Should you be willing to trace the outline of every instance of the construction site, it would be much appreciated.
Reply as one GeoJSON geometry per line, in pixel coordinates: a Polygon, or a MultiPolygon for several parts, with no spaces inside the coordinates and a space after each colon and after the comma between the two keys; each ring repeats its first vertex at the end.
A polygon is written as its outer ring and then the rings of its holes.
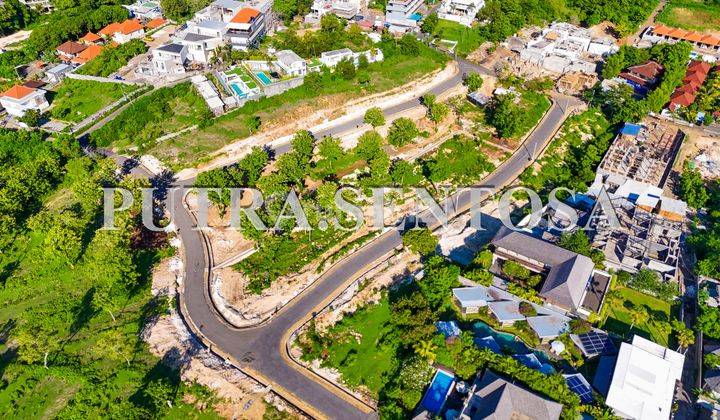
{"type": "MultiPolygon", "coordinates": [[[[686,134],[679,129],[654,121],[643,125],[626,123],[608,150],[599,167],[598,174],[609,175],[613,178],[621,177],[622,180],[633,180],[662,188],[666,181],[674,162],[675,157],[686,134]]],[[[619,185],[623,182],[615,182],[619,185]]]]}
{"type": "Polygon", "coordinates": [[[611,226],[609,219],[601,206],[597,206],[591,218],[593,248],[602,250],[605,256],[605,267],[635,273],[642,269],[649,269],[658,273],[663,281],[677,281],[680,250],[683,234],[683,221],[687,207],[684,202],[666,197],[657,198],[643,195],[636,203],[625,197],[618,197],[611,201],[620,226],[611,226]]]}

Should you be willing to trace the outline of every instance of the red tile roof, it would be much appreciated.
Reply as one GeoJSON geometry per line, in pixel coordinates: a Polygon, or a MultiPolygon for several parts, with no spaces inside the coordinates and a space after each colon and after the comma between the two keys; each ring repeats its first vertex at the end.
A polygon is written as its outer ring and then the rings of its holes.
{"type": "Polygon", "coordinates": [[[103,39],[98,35],[92,32],[88,32],[86,35],[81,38],[81,42],[82,41],[89,43],[94,43],[103,39]]]}
{"type": "Polygon", "coordinates": [[[28,87],[20,85],[16,85],[1,94],[0,97],[7,97],[15,99],[21,99],[34,92],[35,89],[28,87]]]}
{"type": "Polygon", "coordinates": [[[132,33],[143,29],[143,28],[139,20],[135,19],[129,19],[120,23],[116,22],[108,25],[100,30],[98,34],[105,36],[112,36],[116,33],[121,33],[127,35],[132,33]]]}
{"type": "Polygon", "coordinates": [[[251,8],[242,8],[231,20],[232,23],[249,23],[261,13],[259,11],[251,8]]]}
{"type": "Polygon", "coordinates": [[[103,48],[102,46],[93,44],[91,45],[85,50],[79,54],[74,58],[71,61],[75,63],[82,64],[88,62],[96,57],[102,52],[103,48]]]}
{"type": "Polygon", "coordinates": [[[712,46],[720,46],[720,38],[715,37],[715,36],[693,31],[687,31],[682,29],[669,27],[664,25],[658,24],[652,28],[652,33],[661,36],[666,36],[682,40],[687,40],[687,41],[700,43],[712,46]]]}
{"type": "Polygon", "coordinates": [[[145,24],[145,27],[149,29],[154,29],[159,27],[165,24],[166,20],[162,18],[158,17],[153,19],[149,21],[145,24]]]}
{"type": "Polygon", "coordinates": [[[77,54],[81,52],[87,48],[86,46],[76,42],[72,41],[67,41],[60,45],[56,49],[60,52],[64,54],[71,55],[77,54]]]}
{"type": "Polygon", "coordinates": [[[706,79],[711,68],[710,64],[697,60],[693,60],[689,65],[682,85],[675,89],[671,97],[668,107],[671,111],[675,111],[678,107],[686,107],[692,104],[695,100],[698,91],[706,79]]]}
{"type": "Polygon", "coordinates": [[[663,66],[658,63],[654,61],[648,61],[646,63],[629,67],[627,71],[634,74],[639,75],[647,79],[652,79],[658,77],[663,70],[663,66]]]}

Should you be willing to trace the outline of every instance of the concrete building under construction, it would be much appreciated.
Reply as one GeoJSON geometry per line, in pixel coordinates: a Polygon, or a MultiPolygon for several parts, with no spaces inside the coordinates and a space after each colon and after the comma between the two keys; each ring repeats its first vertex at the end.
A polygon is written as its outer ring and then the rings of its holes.
{"type": "Polygon", "coordinates": [[[685,136],[684,132],[657,122],[652,122],[644,125],[626,123],[616,138],[603,159],[598,169],[598,174],[607,175],[617,179],[616,184],[622,184],[623,178],[649,184],[662,188],[668,176],[678,150],[685,136]]]}

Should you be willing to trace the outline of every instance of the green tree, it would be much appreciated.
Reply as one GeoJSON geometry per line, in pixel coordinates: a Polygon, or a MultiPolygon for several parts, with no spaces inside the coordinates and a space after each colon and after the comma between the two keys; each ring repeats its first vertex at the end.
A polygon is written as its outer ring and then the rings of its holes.
{"type": "Polygon", "coordinates": [[[420,342],[416,343],[413,347],[417,355],[422,358],[429,361],[431,363],[435,360],[437,347],[431,340],[421,340],[420,342]]]}
{"type": "Polygon", "coordinates": [[[258,131],[260,129],[261,125],[261,120],[259,116],[253,115],[254,116],[249,116],[246,121],[246,125],[250,133],[254,133],[258,131]]]}
{"type": "Polygon", "coordinates": [[[456,265],[447,263],[441,256],[433,256],[428,258],[424,266],[424,275],[421,281],[417,282],[422,294],[428,302],[433,310],[437,310],[444,302],[448,302],[451,296],[451,292],[452,288],[460,286],[459,281],[460,269],[456,265]]]}
{"type": "Polygon", "coordinates": [[[366,112],[364,118],[364,122],[376,128],[385,124],[385,117],[382,110],[377,107],[370,107],[366,112]]]}
{"type": "Polygon", "coordinates": [[[439,22],[439,19],[437,13],[431,13],[424,18],[421,24],[421,28],[424,33],[430,34],[434,33],[436,27],[439,22]]]}
{"type": "Polygon", "coordinates": [[[405,117],[401,117],[393,121],[389,129],[387,139],[390,144],[397,147],[401,147],[411,142],[420,134],[418,129],[414,122],[410,119],[405,117]]]}
{"type": "Polygon", "coordinates": [[[465,84],[470,92],[474,92],[478,90],[482,87],[484,81],[482,77],[479,73],[471,73],[467,75],[465,80],[465,84]]]}
{"type": "Polygon", "coordinates": [[[673,320],[672,325],[672,329],[675,333],[676,338],[678,342],[679,346],[678,350],[683,349],[687,349],[695,343],[695,333],[692,329],[687,328],[683,322],[679,320],[673,320]]]}
{"type": "Polygon", "coordinates": [[[379,133],[375,131],[367,131],[360,136],[354,150],[358,156],[368,162],[372,161],[385,152],[382,150],[383,140],[379,133]]]}
{"type": "Polygon", "coordinates": [[[510,94],[497,96],[491,107],[489,117],[489,122],[496,129],[499,136],[503,138],[507,138],[515,136],[518,132],[521,126],[523,112],[518,105],[515,104],[515,97],[510,94]]]}
{"type": "Polygon", "coordinates": [[[39,110],[33,109],[29,109],[31,110],[26,111],[24,115],[18,119],[19,121],[24,123],[30,127],[38,127],[41,123],[43,118],[43,114],[39,110]]]}
{"type": "Polygon", "coordinates": [[[345,58],[336,64],[335,70],[336,74],[339,74],[343,79],[347,80],[351,80],[355,77],[356,73],[356,68],[353,60],[345,58]]]}
{"type": "Polygon", "coordinates": [[[394,184],[398,186],[407,187],[417,185],[422,181],[422,174],[417,173],[416,168],[413,164],[401,159],[396,159],[392,164],[390,172],[390,176],[394,184]]]}
{"type": "Polygon", "coordinates": [[[685,163],[683,171],[680,177],[679,190],[680,188],[680,197],[692,207],[695,208],[700,208],[704,207],[710,197],[699,170],[691,166],[689,161],[685,163]]]}
{"type": "Polygon", "coordinates": [[[403,245],[409,248],[413,252],[421,255],[422,256],[434,253],[438,243],[438,239],[434,236],[430,230],[426,228],[420,229],[411,229],[404,232],[402,237],[403,245]]]}
{"type": "Polygon", "coordinates": [[[636,305],[631,308],[629,315],[631,321],[630,330],[631,332],[635,325],[642,324],[647,322],[649,318],[649,314],[646,307],[643,305],[636,305]]]}
{"type": "Polygon", "coordinates": [[[189,4],[186,0],[161,0],[161,5],[164,15],[170,19],[176,22],[181,22],[187,19],[190,15],[192,11],[189,4]]]}

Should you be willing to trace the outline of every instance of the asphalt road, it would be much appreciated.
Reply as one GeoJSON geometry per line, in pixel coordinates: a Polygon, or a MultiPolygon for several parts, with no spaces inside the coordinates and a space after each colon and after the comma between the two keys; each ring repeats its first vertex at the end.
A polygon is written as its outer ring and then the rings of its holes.
{"type": "MultiPolygon", "coordinates": [[[[276,391],[292,400],[300,400],[328,418],[356,419],[376,417],[376,413],[363,408],[352,398],[329,383],[288,359],[286,351],[286,336],[299,322],[309,319],[315,310],[336,294],[351,279],[364,272],[368,266],[402,244],[398,230],[390,230],[342,260],[300,295],[279,311],[274,318],[258,327],[240,330],[231,326],[216,312],[208,293],[209,268],[205,253],[205,240],[194,227],[194,219],[183,205],[180,196],[168,196],[167,204],[184,245],[186,270],[183,286],[186,315],[213,349],[237,362],[240,368],[258,376],[260,380],[276,387],[276,391]]],[[[547,115],[525,142],[525,146],[512,156],[483,182],[484,186],[501,187],[509,184],[539,155],[568,114],[569,106],[579,102],[575,98],[557,97],[547,115]]],[[[357,119],[314,134],[318,137],[345,132],[356,128],[362,121],[357,119]]],[[[420,98],[383,110],[389,115],[417,106],[420,98]]],[[[453,217],[470,207],[470,194],[460,194],[453,217]]],[[[440,93],[456,85],[461,80],[460,75],[432,89],[432,93],[440,93]]],[[[461,73],[478,70],[467,63],[461,63],[461,73]]],[[[428,214],[419,216],[431,226],[437,225],[428,214]]],[[[284,153],[286,148],[277,148],[276,153],[284,153]]]]}

